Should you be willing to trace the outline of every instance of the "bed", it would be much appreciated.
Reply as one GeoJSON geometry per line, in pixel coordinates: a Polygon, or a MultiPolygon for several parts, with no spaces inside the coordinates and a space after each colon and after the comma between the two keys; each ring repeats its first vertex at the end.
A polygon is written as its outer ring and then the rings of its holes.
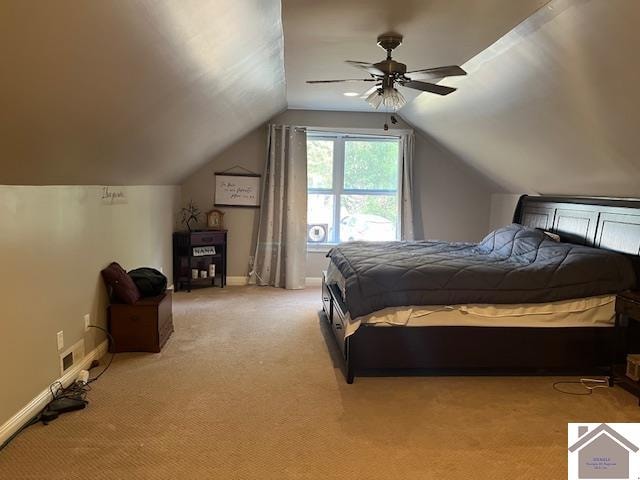
{"type": "Polygon", "coordinates": [[[573,197],[522,196],[518,204],[511,226],[477,244],[433,242],[417,242],[370,245],[347,244],[330,252],[331,263],[323,276],[322,295],[323,308],[343,357],[347,382],[352,383],[356,375],[397,373],[426,374],[599,373],[610,367],[614,353],[614,309],[616,293],[634,287],[638,278],[640,251],[640,201],[573,197]],[[534,228],[560,234],[562,243],[555,242],[534,228]]]}

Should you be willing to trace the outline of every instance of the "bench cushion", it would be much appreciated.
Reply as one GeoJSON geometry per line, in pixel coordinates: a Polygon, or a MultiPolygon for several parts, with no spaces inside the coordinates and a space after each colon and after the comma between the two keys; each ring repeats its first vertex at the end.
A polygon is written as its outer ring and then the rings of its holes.
{"type": "Polygon", "coordinates": [[[112,262],[109,266],[102,270],[101,274],[105,283],[108,287],[112,288],[115,299],[119,301],[130,305],[136,303],[141,297],[139,290],[131,278],[123,268],[117,262],[112,262]]]}

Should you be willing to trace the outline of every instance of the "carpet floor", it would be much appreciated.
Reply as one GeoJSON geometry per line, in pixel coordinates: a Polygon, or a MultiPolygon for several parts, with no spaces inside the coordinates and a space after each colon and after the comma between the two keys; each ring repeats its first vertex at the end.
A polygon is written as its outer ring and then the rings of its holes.
{"type": "Polygon", "coordinates": [[[289,291],[256,287],[233,287],[174,294],[174,319],[176,331],[161,354],[119,354],[108,371],[91,389],[87,410],[67,414],[47,426],[32,425],[0,454],[0,479],[338,479],[561,479],[567,477],[567,422],[640,422],[640,410],[634,397],[619,388],[597,390],[590,396],[567,396],[552,389],[553,377],[358,377],[352,386],[345,383],[331,334],[318,315],[320,290],[289,291]]]}

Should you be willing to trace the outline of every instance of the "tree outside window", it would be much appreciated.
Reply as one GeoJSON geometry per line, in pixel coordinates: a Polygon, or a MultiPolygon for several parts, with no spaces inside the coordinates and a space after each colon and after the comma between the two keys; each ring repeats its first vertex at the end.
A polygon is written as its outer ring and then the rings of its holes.
{"type": "Polygon", "coordinates": [[[308,224],[327,225],[326,243],[356,240],[394,240],[398,238],[398,206],[399,141],[398,137],[354,136],[342,134],[309,133],[307,141],[308,201],[308,224]]]}

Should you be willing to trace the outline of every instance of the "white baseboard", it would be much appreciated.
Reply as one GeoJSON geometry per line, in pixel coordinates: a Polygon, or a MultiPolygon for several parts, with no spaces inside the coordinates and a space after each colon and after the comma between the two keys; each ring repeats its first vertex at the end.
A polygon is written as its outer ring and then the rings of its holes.
{"type": "Polygon", "coordinates": [[[321,286],[322,282],[322,278],[320,277],[306,277],[305,281],[305,285],[308,286],[321,286]]]}
{"type": "MultiPolygon", "coordinates": [[[[249,284],[249,277],[241,276],[228,276],[227,279],[227,285],[232,286],[244,286],[249,284]]],[[[305,282],[305,286],[320,286],[322,281],[321,277],[306,277],[305,282]]]]}
{"type": "MultiPolygon", "coordinates": [[[[6,440],[27,422],[42,410],[51,400],[51,394],[48,386],[12,417],[0,426],[0,444],[6,440]]],[[[79,362],[75,365],[66,373],[57,380],[66,387],[76,380],[81,370],[87,369],[93,360],[101,358],[107,351],[108,340],[105,340],[90,352],[79,362]]]]}

